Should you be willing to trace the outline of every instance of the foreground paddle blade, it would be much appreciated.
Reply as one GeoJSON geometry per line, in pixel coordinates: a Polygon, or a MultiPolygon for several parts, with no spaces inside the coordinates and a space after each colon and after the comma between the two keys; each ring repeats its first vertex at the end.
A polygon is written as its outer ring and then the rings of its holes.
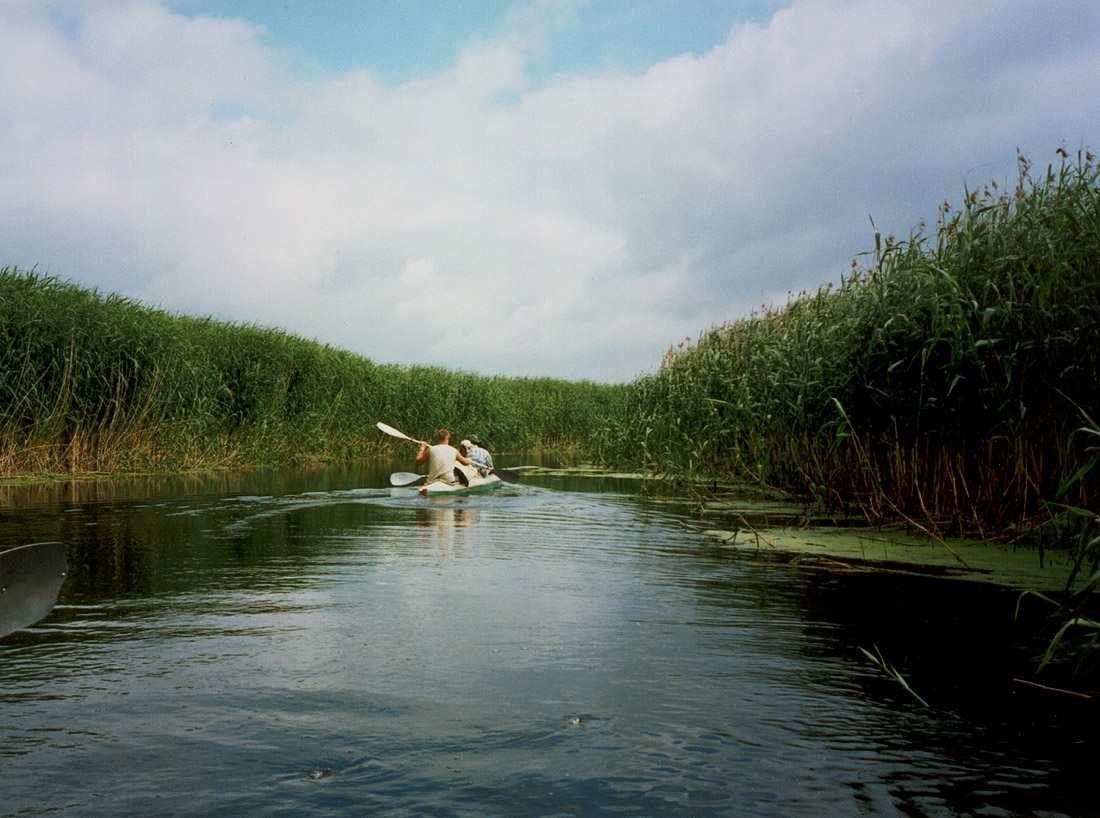
{"type": "Polygon", "coordinates": [[[519,475],[512,470],[495,468],[490,473],[495,474],[504,482],[514,484],[519,482],[519,475]]]}
{"type": "Polygon", "coordinates": [[[66,546],[59,542],[45,542],[18,547],[0,553],[0,637],[33,624],[48,615],[55,603],[66,573],[66,546]]]}
{"type": "Polygon", "coordinates": [[[409,485],[422,479],[427,475],[419,474],[398,472],[390,475],[390,483],[394,486],[404,486],[409,485]]]}

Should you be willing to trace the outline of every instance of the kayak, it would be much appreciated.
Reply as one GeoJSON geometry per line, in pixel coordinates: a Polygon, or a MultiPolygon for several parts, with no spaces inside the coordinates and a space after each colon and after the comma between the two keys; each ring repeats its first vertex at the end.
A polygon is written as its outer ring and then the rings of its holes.
{"type": "Polygon", "coordinates": [[[434,481],[418,488],[417,491],[421,494],[427,496],[480,493],[490,491],[504,483],[498,475],[491,473],[484,477],[477,476],[469,479],[469,485],[465,486],[460,483],[448,483],[441,481],[434,481]]]}

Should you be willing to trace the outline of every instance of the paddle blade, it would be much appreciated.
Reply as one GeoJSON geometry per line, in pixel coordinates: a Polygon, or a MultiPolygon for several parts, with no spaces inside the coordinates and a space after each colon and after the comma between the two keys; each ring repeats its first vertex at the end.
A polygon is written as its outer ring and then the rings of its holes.
{"type": "Polygon", "coordinates": [[[408,436],[396,429],[382,422],[377,422],[376,425],[379,430],[388,435],[407,440],[412,440],[408,436]]]}
{"type": "Polygon", "coordinates": [[[418,443],[424,446],[429,446],[430,444],[420,440],[413,438],[382,422],[377,422],[376,426],[379,430],[388,435],[402,439],[418,443]]]}
{"type": "Polygon", "coordinates": [[[504,482],[512,484],[515,484],[519,482],[519,475],[513,471],[506,469],[494,468],[491,473],[496,474],[504,482]]]}
{"type": "Polygon", "coordinates": [[[427,475],[403,472],[398,472],[390,475],[390,482],[392,486],[403,486],[410,485],[424,478],[427,475]]]}
{"type": "Polygon", "coordinates": [[[66,573],[66,546],[59,542],[47,542],[22,546],[0,553],[0,637],[33,624],[48,615],[55,603],[66,573]]]}

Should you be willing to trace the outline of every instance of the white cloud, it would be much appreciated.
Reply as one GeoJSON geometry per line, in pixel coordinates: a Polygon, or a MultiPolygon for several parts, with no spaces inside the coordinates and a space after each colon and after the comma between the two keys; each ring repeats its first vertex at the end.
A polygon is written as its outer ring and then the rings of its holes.
{"type": "Polygon", "coordinates": [[[542,24],[561,4],[531,3],[509,19],[522,29],[499,40],[469,43],[457,64],[430,77],[391,87],[366,70],[317,81],[296,75],[292,55],[266,46],[263,30],[246,22],[179,15],[160,2],[42,4],[9,0],[0,7],[0,223],[5,264],[29,265],[170,309],[276,326],[387,362],[426,363],[479,372],[625,380],[656,366],[668,345],[800,289],[835,280],[871,241],[869,213],[885,231],[903,233],[969,185],[1012,176],[1017,147],[1044,163],[1063,142],[1071,149],[1094,138],[1100,102],[1089,90],[1100,69],[1100,7],[1090,2],[1058,4],[803,0],[777,13],[769,24],[736,25],[724,43],[706,54],[680,56],[635,75],[618,72],[557,77],[536,86],[525,69],[532,49],[551,48],[563,24],[542,24]],[[453,311],[444,326],[426,327],[423,306],[436,302],[453,311]],[[468,321],[475,316],[485,330],[474,342],[468,321]]]}

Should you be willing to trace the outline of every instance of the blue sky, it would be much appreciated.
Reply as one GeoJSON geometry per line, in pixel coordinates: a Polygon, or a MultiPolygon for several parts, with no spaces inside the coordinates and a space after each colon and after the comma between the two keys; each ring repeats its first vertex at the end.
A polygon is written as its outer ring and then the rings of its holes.
{"type": "Polygon", "coordinates": [[[426,364],[482,373],[623,382],[655,369],[668,348],[709,328],[838,280],[874,242],[873,228],[902,236],[976,186],[1014,183],[1018,152],[1041,168],[1057,160],[1056,149],[1097,151],[1100,95],[1091,92],[1100,73],[1100,4],[1090,0],[777,0],[770,2],[575,0],[389,2],[154,0],[3,0],[0,17],[0,264],[36,269],[178,313],[279,328],[387,363],[426,364]]]}
{"type": "MultiPolygon", "coordinates": [[[[454,64],[468,43],[507,36],[516,18],[526,13],[522,4],[504,0],[373,0],[364,3],[350,0],[268,0],[181,0],[173,5],[183,13],[244,18],[266,29],[266,39],[276,46],[297,49],[308,56],[314,70],[331,74],[356,69],[375,70],[383,81],[392,84],[430,76],[454,64]]],[[[713,0],[669,1],[595,0],[591,2],[544,3],[543,22],[551,39],[531,59],[527,69],[533,78],[543,81],[568,73],[615,70],[643,72],[652,65],[686,52],[703,54],[723,42],[734,22],[766,21],[781,2],[713,0]]]]}

